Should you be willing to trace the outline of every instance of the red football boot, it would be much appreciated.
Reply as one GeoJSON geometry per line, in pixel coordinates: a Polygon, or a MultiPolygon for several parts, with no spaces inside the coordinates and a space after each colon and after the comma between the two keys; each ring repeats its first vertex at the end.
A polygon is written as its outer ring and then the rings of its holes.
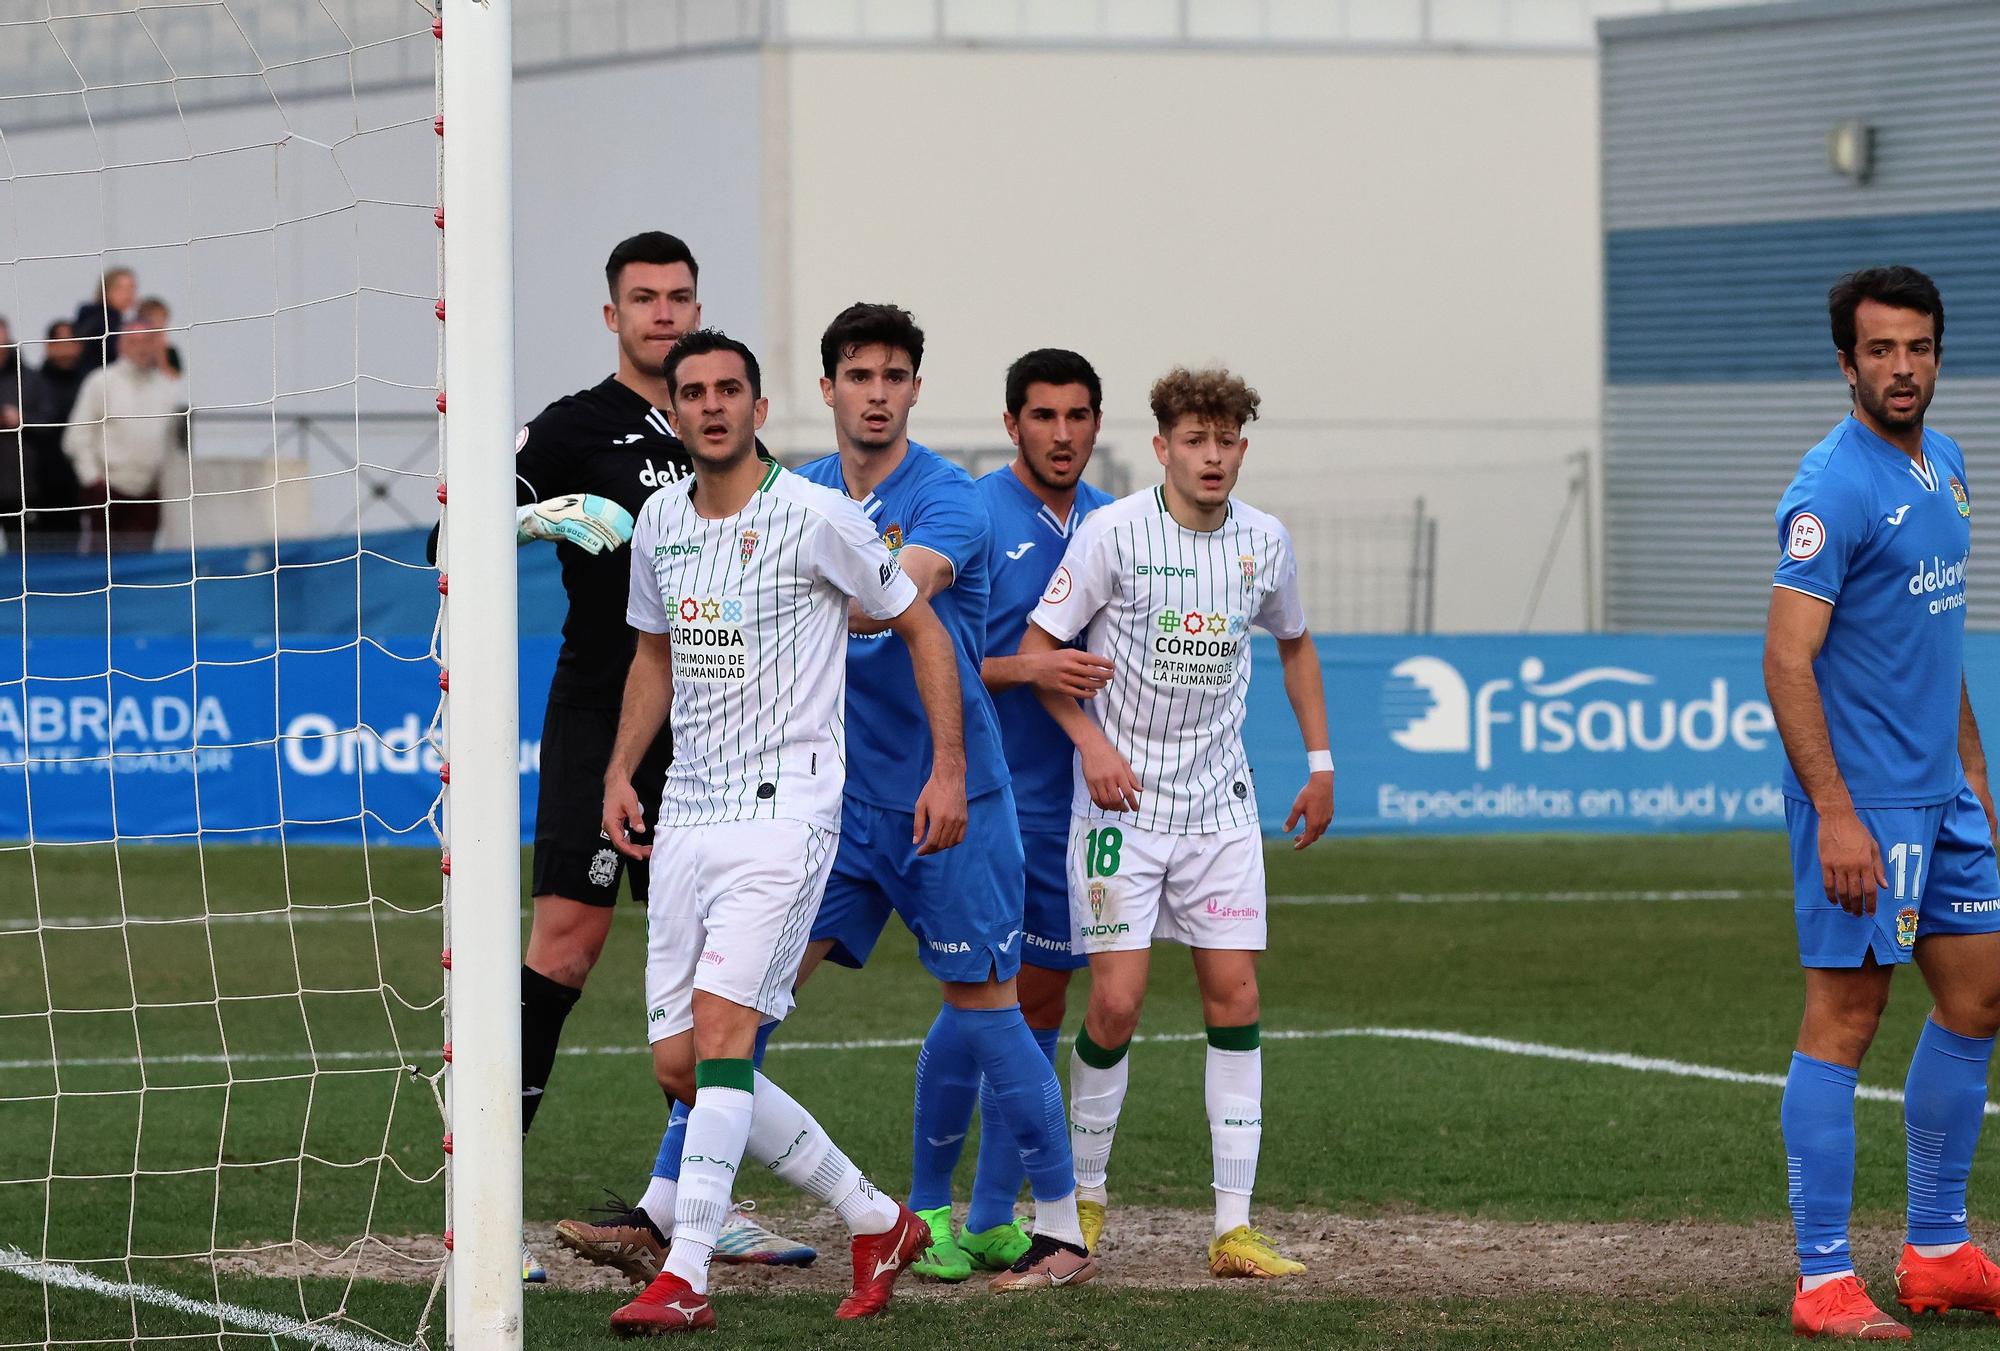
{"type": "Polygon", "coordinates": [[[1971,1310],[2000,1316],[2000,1267],[1969,1241],[1950,1254],[1934,1258],[1924,1257],[1905,1244],[1896,1271],[1897,1301],[1914,1313],[1943,1313],[1953,1309],[1971,1310]]]}
{"type": "Polygon", "coordinates": [[[679,1276],[663,1270],[641,1294],[610,1316],[610,1330],[622,1336],[651,1336],[711,1329],[716,1326],[716,1317],[707,1295],[696,1292],[679,1276]]]}
{"type": "Polygon", "coordinates": [[[882,1311],[888,1305],[896,1278],[931,1244],[930,1225],[906,1207],[899,1206],[898,1222],[882,1234],[856,1236],[852,1241],[853,1289],[836,1310],[836,1319],[853,1319],[871,1316],[882,1311]]]}
{"type": "Polygon", "coordinates": [[[1821,1284],[1809,1292],[1796,1287],[1791,1316],[1793,1331],[1800,1337],[1814,1338],[1822,1336],[1860,1340],[1909,1340],[1912,1336],[1910,1329],[1887,1315],[1866,1295],[1863,1283],[1853,1274],[1821,1284]]]}

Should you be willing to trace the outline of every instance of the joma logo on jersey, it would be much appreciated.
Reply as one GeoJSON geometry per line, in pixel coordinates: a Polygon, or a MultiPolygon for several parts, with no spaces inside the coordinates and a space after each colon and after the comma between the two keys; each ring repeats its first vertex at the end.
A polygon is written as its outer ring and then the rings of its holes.
{"type": "Polygon", "coordinates": [[[1170,565],[1155,565],[1139,564],[1134,570],[1136,576],[1144,577],[1153,576],[1170,579],[1195,579],[1198,575],[1197,570],[1191,567],[1178,567],[1170,565]]]}
{"type": "Polygon", "coordinates": [[[702,546],[698,544],[655,545],[654,557],[676,557],[698,555],[702,550],[702,546]]]}

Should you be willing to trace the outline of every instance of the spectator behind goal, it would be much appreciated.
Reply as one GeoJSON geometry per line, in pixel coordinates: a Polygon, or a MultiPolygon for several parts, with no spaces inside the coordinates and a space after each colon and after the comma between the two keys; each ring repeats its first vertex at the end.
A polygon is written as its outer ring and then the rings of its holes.
{"type": "Polygon", "coordinates": [[[84,548],[94,547],[100,533],[113,553],[150,549],[159,526],[162,477],[170,456],[185,451],[186,384],[168,367],[168,306],[156,297],[140,302],[134,326],[121,333],[117,360],[84,379],[62,445],[74,469],[85,506],[103,505],[103,513],[86,513],[84,548]]]}
{"type": "Polygon", "coordinates": [[[22,468],[28,549],[75,553],[80,525],[80,495],[76,474],[63,449],[64,434],[84,380],[93,372],[84,359],[84,344],[76,339],[72,322],[58,319],[47,328],[41,367],[22,369],[22,468]]]}
{"type": "Polygon", "coordinates": [[[24,502],[21,436],[24,368],[7,319],[0,315],[0,531],[4,531],[6,548],[11,551],[19,550],[21,544],[24,502]]]}
{"type": "Polygon", "coordinates": [[[122,330],[126,329],[137,295],[137,275],[128,267],[113,267],[104,271],[93,295],[80,304],[72,323],[74,336],[84,343],[81,361],[85,369],[96,369],[111,364],[120,354],[122,330]]]}

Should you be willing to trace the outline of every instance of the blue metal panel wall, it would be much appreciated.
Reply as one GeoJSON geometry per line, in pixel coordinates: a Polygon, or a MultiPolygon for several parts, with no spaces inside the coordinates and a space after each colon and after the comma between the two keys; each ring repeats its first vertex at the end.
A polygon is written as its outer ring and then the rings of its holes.
{"type": "MultiPolygon", "coordinates": [[[[1799,3],[1601,23],[1607,384],[1604,405],[1605,617],[1613,629],[1754,629],[1762,620],[1776,547],[1770,511],[1801,456],[1847,408],[1827,328],[1825,292],[1843,272],[1894,261],[1920,267],[1938,280],[1948,311],[1942,384],[1929,421],[1964,446],[1975,500],[2000,501],[2000,130],[2000,6],[1984,0],[1939,0],[1888,7],[1845,0],[1799,3]],[[1866,185],[1846,180],[1826,166],[1826,133],[1850,118],[1875,128],[1876,170],[1866,185]]],[[[2000,625],[2000,536],[1989,537],[1990,511],[1976,511],[1970,623],[2000,625]]]]}

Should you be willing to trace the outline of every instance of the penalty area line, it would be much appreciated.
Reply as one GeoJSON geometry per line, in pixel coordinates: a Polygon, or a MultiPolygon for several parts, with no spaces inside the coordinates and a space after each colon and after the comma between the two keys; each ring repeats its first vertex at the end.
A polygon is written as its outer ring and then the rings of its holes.
{"type": "Polygon", "coordinates": [[[1728,901],[1774,899],[1790,896],[1790,892],[1773,890],[1699,889],[1675,890],[1479,891],[1424,893],[1403,892],[1273,895],[1268,898],[1270,905],[1328,905],[1497,903],[1652,902],[1728,901]]]}
{"type": "Polygon", "coordinates": [[[0,1271],[40,1284],[139,1302],[275,1338],[301,1341],[332,1351],[402,1351],[402,1344],[386,1342],[344,1329],[315,1324],[220,1301],[197,1301],[168,1290],[141,1283],[108,1280],[67,1264],[36,1260],[14,1247],[0,1246],[0,1271]]]}
{"type": "MultiPolygon", "coordinates": [[[[1419,1042],[1467,1050],[1715,1082],[1782,1089],[1785,1076],[1613,1051],[1601,1051],[1441,1029],[1379,1026],[1358,1026],[1320,1029],[1269,1029],[1261,1035],[1270,1042],[1319,1041],[1351,1039],[1419,1042]]],[[[365,1069],[406,1070],[410,1066],[389,1050],[377,1051],[324,1051],[317,1053],[248,1053],[235,1056],[193,1055],[77,1059],[60,1062],[66,1067],[104,1067],[179,1064],[337,1063],[370,1062],[365,1069]]],[[[774,1051],[827,1054],[919,1049],[924,1043],[921,1037],[803,1041],[773,1040],[774,1051]]],[[[638,1056],[650,1054],[644,1045],[564,1046],[558,1054],[567,1057],[638,1056]]],[[[1204,1043],[1206,1033],[1166,1033],[1135,1035],[1134,1042],[1149,1044],[1204,1043]]],[[[1899,1089],[1862,1085],[1855,1091],[1859,1100],[1901,1104],[1905,1097],[1899,1089]]],[[[50,1060],[0,1060],[0,1070],[48,1069],[50,1060]]],[[[1984,1112],[1990,1116],[2000,1115],[2000,1105],[1989,1101],[1984,1112]]]]}

